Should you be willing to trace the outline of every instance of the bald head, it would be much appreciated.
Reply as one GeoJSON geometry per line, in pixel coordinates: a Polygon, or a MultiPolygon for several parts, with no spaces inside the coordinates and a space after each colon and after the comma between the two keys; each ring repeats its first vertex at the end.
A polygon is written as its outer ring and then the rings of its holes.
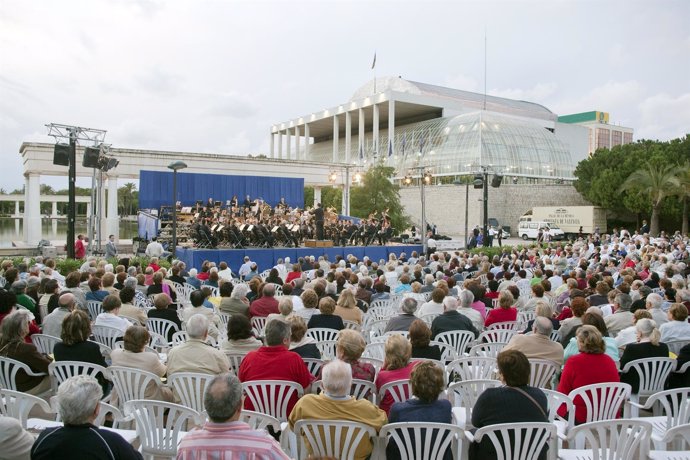
{"type": "Polygon", "coordinates": [[[450,311],[457,310],[458,306],[458,300],[454,297],[450,296],[446,296],[443,301],[444,311],[450,311]]]}
{"type": "Polygon", "coordinates": [[[542,316],[539,316],[535,318],[533,325],[533,333],[536,334],[545,336],[550,337],[553,330],[553,325],[550,319],[542,316]]]}
{"type": "Polygon", "coordinates": [[[76,299],[74,295],[70,292],[66,292],[61,294],[58,300],[58,304],[60,308],[66,308],[71,311],[73,310],[76,304],[76,299]]]}

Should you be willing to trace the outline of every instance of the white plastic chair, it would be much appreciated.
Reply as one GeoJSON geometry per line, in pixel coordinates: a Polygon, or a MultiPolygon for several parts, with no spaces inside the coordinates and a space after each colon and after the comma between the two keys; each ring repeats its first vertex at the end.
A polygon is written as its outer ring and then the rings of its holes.
{"type": "Polygon", "coordinates": [[[359,332],[362,328],[362,326],[358,323],[354,321],[348,320],[343,320],[343,323],[346,329],[351,329],[359,332]]]}
{"type": "Polygon", "coordinates": [[[256,337],[263,337],[266,324],[267,320],[267,317],[253,317],[251,320],[251,324],[253,332],[256,337]]]}
{"type": "Polygon", "coordinates": [[[645,458],[649,450],[650,435],[652,431],[651,423],[638,420],[619,419],[617,420],[606,420],[588,423],[573,427],[569,431],[566,438],[570,445],[575,444],[575,449],[559,449],[559,458],[565,460],[596,460],[600,459],[613,460],[626,460],[640,458],[645,458]]]}
{"type": "Polygon", "coordinates": [[[631,393],[631,387],[629,384],[616,382],[607,382],[605,383],[593,384],[584,386],[571,391],[568,395],[575,404],[577,397],[582,399],[586,408],[586,416],[585,423],[595,422],[603,420],[616,419],[618,412],[629,398],[631,393]]]}
{"type": "Polygon", "coordinates": [[[120,405],[127,401],[137,400],[141,400],[145,399],[145,393],[150,383],[159,387],[163,385],[161,380],[156,374],[146,371],[138,369],[118,366],[112,366],[108,368],[113,384],[113,391],[115,391],[120,405]]]}
{"type": "Polygon", "coordinates": [[[631,401],[629,405],[648,410],[655,409],[660,406],[660,411],[654,410],[655,415],[651,417],[644,417],[638,419],[652,423],[653,427],[651,437],[655,449],[661,450],[667,447],[664,443],[664,439],[670,429],[685,424],[690,423],[690,388],[685,387],[658,392],[648,398],[644,405],[631,401]]]}
{"type": "Polygon", "coordinates": [[[169,331],[171,330],[175,332],[179,331],[177,324],[172,321],[166,319],[160,318],[149,318],[147,321],[146,326],[149,331],[159,335],[165,339],[165,343],[168,344],[169,331]]]}
{"type": "Polygon", "coordinates": [[[400,453],[400,458],[415,459],[443,459],[446,452],[450,451],[453,458],[459,458],[459,451],[463,435],[463,431],[460,427],[449,424],[425,422],[404,422],[400,423],[391,423],[384,426],[381,430],[379,435],[381,447],[381,451],[385,451],[386,444],[394,442],[400,453]]]}
{"type": "Polygon", "coordinates": [[[449,331],[438,334],[434,339],[434,341],[439,342],[446,343],[454,348],[458,356],[463,356],[465,353],[468,346],[475,338],[474,334],[470,331],[457,330],[455,331],[449,331]]]}
{"type": "Polygon", "coordinates": [[[447,393],[447,398],[455,408],[461,409],[453,411],[457,425],[464,429],[471,427],[471,414],[478,398],[486,389],[500,387],[503,383],[497,380],[479,379],[477,380],[468,380],[452,383],[448,386],[447,393]]]}
{"type": "Polygon", "coordinates": [[[539,388],[550,388],[551,381],[554,375],[560,370],[560,366],[553,362],[553,361],[541,359],[529,359],[530,367],[530,381],[529,385],[539,388]]]}
{"type": "Polygon", "coordinates": [[[16,384],[16,376],[19,370],[23,370],[28,376],[46,376],[46,373],[34,373],[28,365],[19,361],[5,357],[0,357],[0,388],[3,388],[11,390],[18,391],[16,384]]]}
{"type": "Polygon", "coordinates": [[[364,328],[365,334],[365,339],[369,339],[367,341],[371,343],[384,334],[384,330],[388,323],[388,319],[382,319],[380,320],[373,320],[367,323],[364,328]]]}
{"type": "Polygon", "coordinates": [[[419,318],[427,324],[427,326],[431,327],[433,320],[439,316],[440,316],[440,313],[430,313],[423,315],[419,318]]]}
{"type": "Polygon", "coordinates": [[[369,443],[376,439],[376,432],[373,427],[358,422],[327,420],[300,420],[295,423],[294,432],[298,439],[298,459],[304,460],[311,456],[320,457],[337,458],[343,460],[354,460],[357,449],[361,443],[369,443]]]}
{"type": "Polygon", "coordinates": [[[328,341],[335,341],[338,337],[339,331],[335,329],[325,328],[311,328],[307,330],[306,335],[312,338],[315,342],[328,341]]]}
{"type": "Polygon", "coordinates": [[[441,360],[444,364],[452,361],[458,359],[459,356],[454,346],[444,342],[434,341],[430,341],[429,346],[436,346],[440,349],[441,353],[441,360]]]}
{"type": "Polygon", "coordinates": [[[381,386],[376,397],[379,404],[382,402],[386,394],[390,394],[394,402],[406,402],[412,395],[411,387],[409,379],[402,379],[389,382],[381,386]]]}
{"type": "Polygon", "coordinates": [[[367,345],[366,346],[364,351],[361,357],[366,357],[375,358],[383,361],[385,357],[385,342],[374,342],[367,345]]]}
{"type": "Polygon", "coordinates": [[[685,346],[686,345],[690,344],[690,340],[676,340],[672,341],[664,342],[668,347],[669,351],[677,355],[679,354],[681,348],[685,346]]]}
{"type": "Polygon", "coordinates": [[[480,334],[476,341],[477,344],[486,343],[508,343],[513,335],[517,334],[517,330],[501,329],[494,329],[492,330],[486,330],[480,334]]]}
{"type": "Polygon", "coordinates": [[[175,394],[179,399],[181,404],[194,410],[201,414],[205,411],[204,404],[204,393],[207,384],[213,380],[214,375],[188,372],[176,372],[168,376],[167,383],[169,387],[171,387],[175,394]]]}
{"type": "Polygon", "coordinates": [[[549,446],[549,458],[555,458],[555,450],[554,441],[557,435],[555,426],[549,423],[509,423],[492,425],[480,428],[473,434],[465,430],[465,435],[470,442],[481,442],[485,436],[492,442],[497,454],[496,458],[503,459],[537,460],[545,447],[549,446]]]}
{"type": "Polygon", "coordinates": [[[34,406],[39,406],[45,413],[52,413],[53,411],[51,407],[44,399],[22,392],[5,389],[0,389],[0,414],[19,420],[23,428],[27,427],[27,421],[30,413],[34,406]]]}
{"type": "Polygon", "coordinates": [[[519,322],[517,321],[509,321],[505,322],[500,322],[494,323],[487,327],[486,329],[487,331],[503,329],[508,330],[518,330],[519,326],[519,322]]]}
{"type": "Polygon", "coordinates": [[[101,326],[92,326],[92,334],[95,341],[102,344],[108,346],[112,350],[114,347],[114,343],[119,340],[122,340],[124,333],[120,329],[113,327],[99,325],[101,326]]]}
{"type": "Polygon", "coordinates": [[[662,440],[663,444],[673,444],[677,445],[677,450],[654,450],[650,451],[649,459],[654,460],[690,460],[690,424],[682,424],[674,427],[668,430],[662,440]]]}
{"type": "Polygon", "coordinates": [[[221,311],[215,311],[218,316],[221,322],[223,331],[227,331],[228,324],[230,320],[232,315],[228,313],[221,311]]]}
{"type": "Polygon", "coordinates": [[[281,423],[274,417],[258,412],[246,410],[242,410],[240,416],[239,421],[246,423],[253,429],[258,430],[266,430],[270,425],[275,433],[281,430],[281,423]]]}
{"type": "Polygon", "coordinates": [[[376,305],[379,300],[373,302],[371,307],[368,309],[367,313],[369,316],[371,321],[389,320],[391,317],[395,316],[396,313],[394,308],[390,306],[382,306],[376,305]]]}
{"type": "Polygon", "coordinates": [[[319,351],[323,360],[328,360],[332,359],[336,357],[336,348],[337,340],[331,340],[327,341],[316,342],[315,344],[319,351]]]}
{"type": "Polygon", "coordinates": [[[48,355],[52,355],[55,344],[62,342],[61,338],[49,335],[43,334],[31,334],[31,340],[39,352],[48,355]]]}
{"type": "Polygon", "coordinates": [[[454,360],[446,366],[447,373],[457,381],[476,380],[492,380],[496,379],[497,367],[496,359],[491,357],[470,356],[472,357],[464,357],[454,360]]]}
{"type": "MultiPolygon", "coordinates": [[[[639,402],[641,398],[645,398],[664,389],[665,383],[668,377],[676,366],[676,360],[669,358],[644,358],[629,362],[623,367],[622,373],[633,372],[637,372],[639,379],[639,385],[638,392],[631,395],[630,398],[631,402],[639,402]]],[[[639,414],[638,406],[632,406],[631,415],[636,418],[639,414]]]]}
{"type": "Polygon", "coordinates": [[[298,398],[302,396],[304,392],[302,386],[297,383],[291,381],[273,380],[258,380],[256,381],[248,381],[242,383],[244,391],[251,402],[255,411],[269,415],[276,418],[282,423],[287,422],[288,413],[287,412],[288,402],[295,396],[298,398]]]}
{"type": "Polygon", "coordinates": [[[573,401],[566,395],[554,390],[542,389],[542,392],[547,396],[548,412],[548,420],[556,426],[559,438],[558,440],[560,445],[570,429],[575,425],[574,417],[575,413],[573,401]],[[561,417],[558,413],[559,408],[565,404],[566,410],[566,417],[561,417]]]}
{"type": "Polygon", "coordinates": [[[102,305],[102,301],[88,300],[87,303],[87,310],[90,318],[92,322],[96,320],[97,316],[103,312],[102,305]]]}
{"type": "Polygon", "coordinates": [[[469,352],[469,356],[477,356],[497,358],[498,354],[500,353],[507,343],[498,342],[494,343],[484,343],[472,346],[469,352]]]}
{"type": "Polygon", "coordinates": [[[182,438],[181,433],[202,422],[199,413],[187,407],[172,403],[150,400],[135,399],[124,402],[124,411],[125,415],[133,417],[136,423],[136,430],[141,446],[141,453],[146,458],[164,457],[175,458],[179,442],[182,438]]]}
{"type": "Polygon", "coordinates": [[[319,377],[321,369],[324,365],[324,361],[320,359],[310,358],[302,358],[309,371],[314,377],[319,377]]]}
{"type": "Polygon", "coordinates": [[[241,363],[244,358],[247,354],[235,353],[224,353],[228,359],[230,363],[230,369],[237,375],[238,375],[241,363]]]}
{"type": "Polygon", "coordinates": [[[70,378],[79,375],[87,375],[96,378],[100,373],[104,378],[108,379],[109,375],[108,371],[105,367],[91,363],[79,361],[55,361],[49,364],[48,372],[51,378],[51,384],[53,392],[57,392],[59,385],[70,378]]]}

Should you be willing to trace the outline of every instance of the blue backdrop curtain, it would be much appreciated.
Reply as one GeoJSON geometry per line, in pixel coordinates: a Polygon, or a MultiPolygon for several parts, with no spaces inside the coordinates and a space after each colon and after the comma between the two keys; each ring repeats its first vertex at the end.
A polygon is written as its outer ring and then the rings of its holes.
{"type": "MultiPolygon", "coordinates": [[[[254,200],[261,197],[266,203],[275,206],[283,196],[290,207],[304,207],[304,179],[298,178],[264,177],[191,173],[177,173],[177,194],[176,201],[180,201],[183,206],[193,206],[198,199],[205,204],[209,197],[224,204],[236,194],[241,203],[247,194],[254,200]]],[[[139,207],[143,209],[158,209],[161,205],[172,205],[172,192],[173,172],[146,171],[142,170],[140,176],[139,207]]]]}

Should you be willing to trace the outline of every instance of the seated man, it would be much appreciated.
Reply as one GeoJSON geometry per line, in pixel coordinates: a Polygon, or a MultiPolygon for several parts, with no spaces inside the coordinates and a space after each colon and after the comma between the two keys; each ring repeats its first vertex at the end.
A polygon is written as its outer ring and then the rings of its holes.
{"type": "Polygon", "coordinates": [[[226,354],[206,343],[209,327],[208,319],[199,313],[190,317],[186,325],[186,330],[189,338],[184,344],[174,347],[168,352],[167,371],[168,375],[178,372],[192,372],[216,375],[228,372],[230,365],[226,354]]]}
{"type": "Polygon", "coordinates": [[[101,386],[93,376],[78,375],[68,379],[59,386],[57,393],[57,399],[58,411],[64,426],[45,429],[37,438],[31,450],[31,456],[32,460],[51,459],[71,459],[82,458],[110,460],[117,459],[127,460],[132,459],[141,459],[142,455],[138,452],[124,439],[118,434],[108,430],[99,428],[92,424],[98,415],[100,407],[99,403],[102,396],[101,386]]]}
{"type": "Polygon", "coordinates": [[[93,326],[106,326],[115,328],[120,330],[123,334],[130,327],[131,323],[125,319],[119,316],[122,304],[122,303],[118,295],[112,294],[105,297],[102,304],[103,313],[100,313],[96,318],[93,326]]]}
{"type": "Polygon", "coordinates": [[[190,460],[202,458],[254,458],[267,460],[274,459],[286,459],[290,458],[281,450],[280,446],[267,432],[260,430],[254,430],[247,424],[239,421],[243,405],[243,395],[242,386],[237,377],[229,373],[225,373],[214,378],[206,387],[204,397],[204,405],[209,421],[202,427],[189,432],[181,441],[178,447],[177,460],[190,460]]]}
{"type": "Polygon", "coordinates": [[[560,343],[550,340],[550,336],[553,329],[553,325],[549,318],[539,316],[534,319],[532,333],[528,335],[518,334],[513,336],[503,350],[517,350],[523,353],[529,359],[544,359],[552,361],[559,366],[563,366],[564,356],[564,350],[560,343]]]}
{"type": "MultiPolygon", "coordinates": [[[[366,424],[378,431],[387,421],[386,413],[366,399],[356,399],[349,395],[352,382],[351,366],[341,360],[333,360],[323,367],[321,376],[322,376],[324,390],[320,395],[312,394],[305,395],[299,400],[290,414],[289,419],[290,428],[294,429],[295,422],[306,419],[351,421],[366,424]]],[[[354,459],[366,459],[372,453],[372,442],[365,437],[356,448],[354,459]]]]}
{"type": "Polygon", "coordinates": [[[58,300],[58,308],[52,312],[43,319],[42,329],[42,333],[48,335],[55,337],[61,337],[62,323],[65,317],[69,315],[76,307],[76,297],[70,291],[65,291],[60,296],[58,300]]]}
{"type": "MultiPolygon", "coordinates": [[[[278,319],[267,323],[265,330],[265,345],[254,351],[249,352],[242,361],[240,367],[238,375],[241,382],[260,380],[282,380],[296,382],[304,388],[305,393],[309,392],[310,387],[314,377],[310,374],[301,357],[296,353],[289,350],[291,338],[291,326],[285,322],[278,319]]],[[[290,413],[297,400],[297,396],[293,395],[287,406],[287,415],[290,413]]],[[[244,406],[248,410],[255,410],[250,400],[246,398],[244,406]]]]}
{"type": "Polygon", "coordinates": [[[412,298],[405,298],[401,303],[401,309],[402,313],[399,315],[391,318],[386,325],[384,332],[395,331],[408,331],[412,322],[417,319],[415,312],[417,308],[417,301],[412,298]]]}
{"type": "Polygon", "coordinates": [[[275,297],[275,286],[272,284],[265,284],[262,291],[262,297],[251,302],[249,309],[250,317],[266,317],[271,314],[279,314],[278,301],[275,297]]]}
{"type": "Polygon", "coordinates": [[[474,334],[475,338],[478,337],[479,333],[468,317],[458,312],[458,301],[453,297],[446,297],[443,302],[444,312],[433,320],[431,328],[433,338],[434,338],[443,332],[459,330],[465,330],[470,331],[474,334]]]}

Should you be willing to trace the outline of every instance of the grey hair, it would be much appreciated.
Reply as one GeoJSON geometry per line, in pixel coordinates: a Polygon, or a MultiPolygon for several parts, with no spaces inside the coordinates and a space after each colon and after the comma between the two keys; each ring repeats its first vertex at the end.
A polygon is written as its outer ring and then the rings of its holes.
{"type": "Polygon", "coordinates": [[[94,377],[85,375],[78,375],[69,378],[60,385],[57,392],[57,397],[58,411],[64,424],[75,425],[82,425],[91,422],[95,411],[103,395],[102,388],[98,382],[94,377]]]}
{"type": "Polygon", "coordinates": [[[629,294],[621,293],[617,295],[616,296],[613,302],[619,306],[620,310],[625,311],[629,311],[631,307],[632,303],[632,299],[629,294]]]}
{"type": "Polygon", "coordinates": [[[550,319],[542,316],[539,316],[535,318],[533,325],[533,332],[536,334],[545,336],[549,337],[553,330],[553,325],[550,319]]]}
{"type": "Polygon", "coordinates": [[[450,296],[446,296],[443,301],[443,303],[445,310],[457,310],[458,306],[458,300],[454,297],[450,296]]]}
{"type": "Polygon", "coordinates": [[[640,333],[641,337],[648,338],[653,345],[658,345],[660,340],[661,335],[656,323],[653,319],[644,318],[639,320],[638,320],[635,326],[637,331],[640,333]]]}
{"type": "Polygon", "coordinates": [[[246,296],[249,291],[250,290],[248,285],[243,283],[235,286],[232,292],[230,297],[234,299],[240,299],[246,296]]]}
{"type": "Polygon", "coordinates": [[[219,423],[225,422],[233,417],[240,407],[242,400],[242,385],[237,377],[231,373],[226,373],[217,376],[207,385],[204,394],[204,406],[209,418],[212,422],[219,423]]]}
{"type": "Polygon", "coordinates": [[[134,289],[136,289],[137,283],[137,279],[134,277],[130,276],[126,278],[123,284],[126,287],[130,287],[134,289]]]}
{"type": "Polygon", "coordinates": [[[321,375],[323,382],[323,386],[327,394],[333,396],[340,397],[349,395],[352,382],[352,370],[350,365],[336,358],[324,366],[321,371],[321,375]]]}
{"type": "Polygon", "coordinates": [[[282,344],[286,339],[289,340],[291,336],[291,326],[283,320],[274,320],[268,322],[265,328],[265,341],[267,346],[274,346],[282,344]]]}
{"type": "Polygon", "coordinates": [[[434,280],[434,276],[431,274],[426,274],[424,278],[424,281],[426,285],[429,285],[433,284],[434,280]]]}
{"type": "Polygon", "coordinates": [[[402,300],[401,305],[401,309],[404,313],[408,314],[412,314],[416,311],[418,303],[417,302],[414,298],[409,297],[402,300]]]}
{"type": "Polygon", "coordinates": [[[283,316],[287,316],[293,312],[293,302],[291,298],[289,297],[281,297],[279,303],[278,307],[280,312],[283,316]]]}
{"type": "Polygon", "coordinates": [[[659,294],[653,293],[651,294],[650,294],[646,297],[646,301],[651,304],[651,308],[655,309],[660,307],[663,301],[662,297],[659,294]]]}
{"type": "Polygon", "coordinates": [[[0,325],[0,345],[4,346],[9,343],[16,342],[23,342],[25,336],[29,333],[30,311],[20,308],[5,317],[0,325]]]}
{"type": "Polygon", "coordinates": [[[200,314],[194,314],[189,319],[186,324],[186,330],[189,338],[198,339],[204,339],[208,331],[209,325],[209,321],[204,315],[200,314]]]}
{"type": "Polygon", "coordinates": [[[325,293],[329,295],[332,294],[336,294],[337,290],[337,287],[335,283],[328,283],[325,287],[325,293]]]}
{"type": "Polygon", "coordinates": [[[535,315],[538,316],[549,318],[551,318],[552,314],[552,309],[548,302],[541,300],[536,302],[535,309],[535,315]]]}
{"type": "Polygon", "coordinates": [[[459,295],[459,301],[461,306],[465,308],[468,308],[474,301],[474,297],[473,293],[468,289],[464,289],[466,290],[461,291],[459,295]]]}

